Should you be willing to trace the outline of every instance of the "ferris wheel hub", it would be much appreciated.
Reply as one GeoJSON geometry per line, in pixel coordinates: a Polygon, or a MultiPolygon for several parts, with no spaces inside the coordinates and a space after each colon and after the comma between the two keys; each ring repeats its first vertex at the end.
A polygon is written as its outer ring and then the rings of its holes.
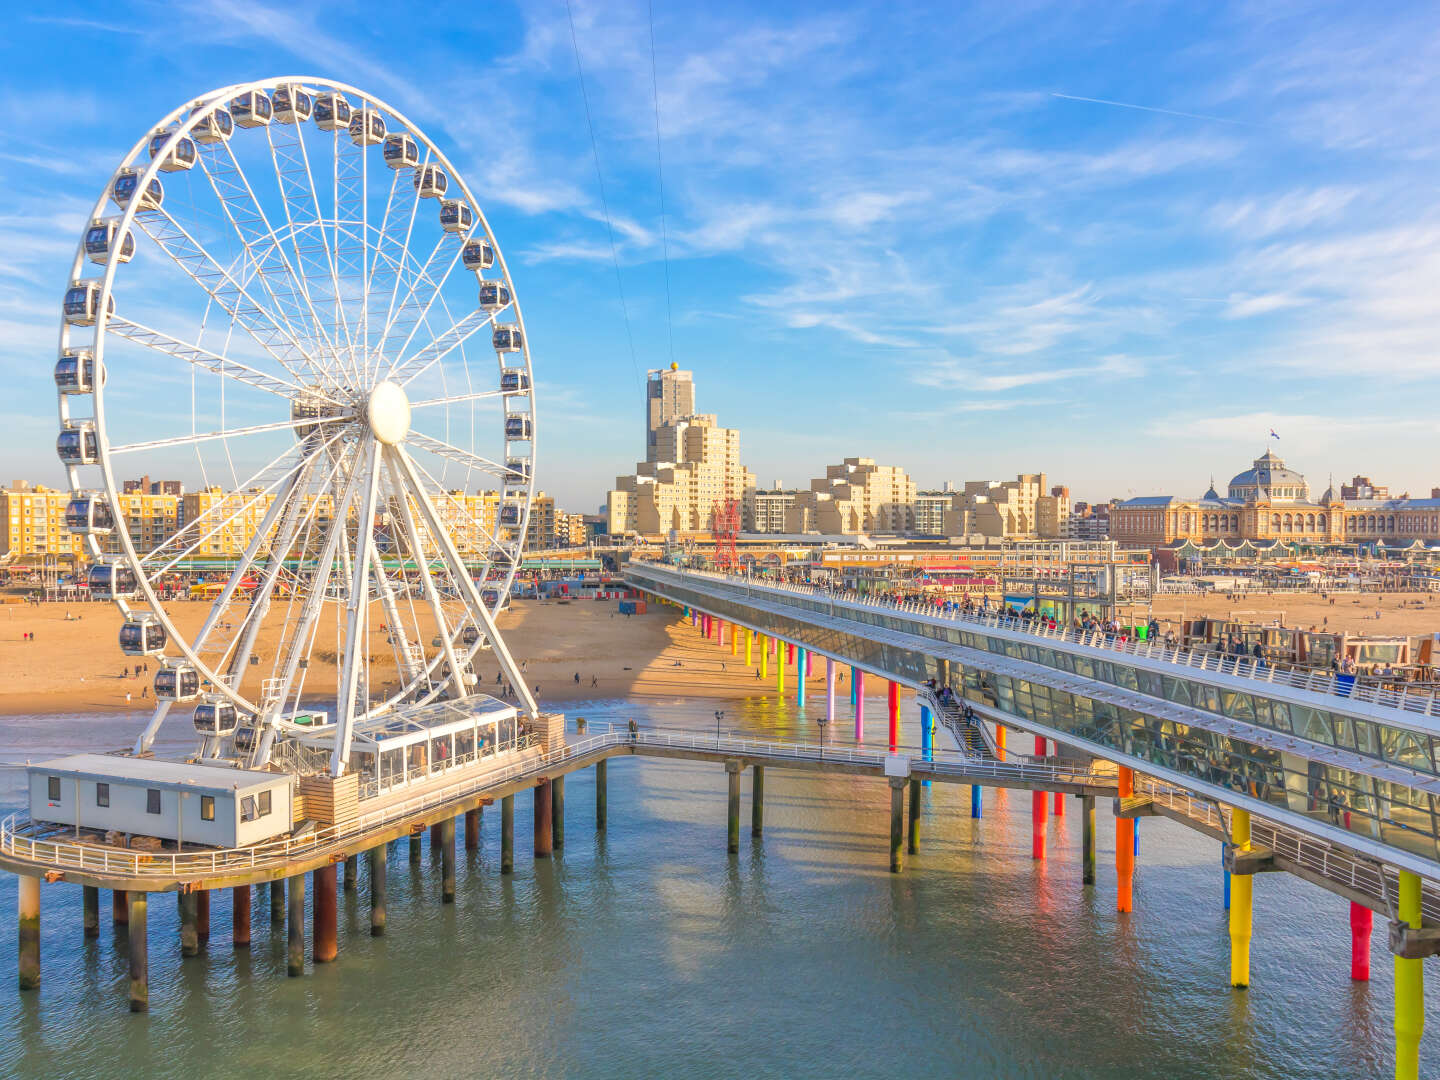
{"type": "Polygon", "coordinates": [[[402,385],[390,380],[383,380],[375,385],[371,391],[365,409],[365,416],[375,438],[384,445],[394,445],[403,441],[411,427],[411,407],[402,385]]]}

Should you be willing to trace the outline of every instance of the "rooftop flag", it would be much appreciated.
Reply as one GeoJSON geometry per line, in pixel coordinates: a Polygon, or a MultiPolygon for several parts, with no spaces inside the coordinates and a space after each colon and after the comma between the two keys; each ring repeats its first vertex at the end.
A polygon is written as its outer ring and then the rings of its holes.
{"type": "Polygon", "coordinates": [[[1278,440],[1280,437],[1276,431],[1272,428],[1269,428],[1269,436],[1278,440]]]}

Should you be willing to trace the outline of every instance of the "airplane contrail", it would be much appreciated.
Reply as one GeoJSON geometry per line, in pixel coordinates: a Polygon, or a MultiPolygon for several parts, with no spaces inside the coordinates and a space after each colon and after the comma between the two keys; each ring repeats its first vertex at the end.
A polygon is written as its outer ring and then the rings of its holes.
{"type": "Polygon", "coordinates": [[[1052,97],[1066,100],[1104,105],[1193,119],[1243,126],[1258,127],[1258,125],[1239,120],[1209,115],[1192,113],[1131,103],[1080,96],[1056,92],[1050,92],[1052,97]]]}

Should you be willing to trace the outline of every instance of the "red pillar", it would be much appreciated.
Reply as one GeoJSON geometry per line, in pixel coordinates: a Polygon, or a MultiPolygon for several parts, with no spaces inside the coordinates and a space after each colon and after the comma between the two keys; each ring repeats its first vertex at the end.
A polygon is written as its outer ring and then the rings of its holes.
{"type": "MultiPolygon", "coordinates": [[[[1032,859],[1041,860],[1045,858],[1045,834],[1047,813],[1046,792],[1039,790],[1032,792],[1032,859]]],[[[1046,741],[1043,737],[1035,736],[1035,750],[1037,757],[1045,757],[1046,741]]]]}
{"type": "Polygon", "coordinates": [[[887,695],[889,722],[889,748],[891,753],[895,753],[898,749],[899,727],[899,684],[893,680],[889,682],[887,695]]]}
{"type": "Polygon", "coordinates": [[[794,643],[786,643],[786,664],[789,666],[793,666],[795,662],[795,647],[794,643]]]}
{"type": "Polygon", "coordinates": [[[1373,922],[1373,910],[1352,901],[1350,908],[1350,925],[1352,934],[1351,951],[1351,980],[1362,981],[1370,981],[1370,947],[1373,922]]]}

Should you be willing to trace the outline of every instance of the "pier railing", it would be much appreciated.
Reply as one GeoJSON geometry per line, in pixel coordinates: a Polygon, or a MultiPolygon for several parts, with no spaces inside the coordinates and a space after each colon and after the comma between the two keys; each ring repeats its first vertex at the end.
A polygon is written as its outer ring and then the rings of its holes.
{"type": "Polygon", "coordinates": [[[1028,620],[998,613],[969,613],[922,601],[881,599],[856,592],[692,569],[678,571],[648,564],[631,564],[637,575],[656,570],[685,577],[704,577],[749,591],[771,590],[820,599],[827,602],[911,615],[926,619],[1023,634],[1174,664],[1200,671],[1211,672],[1368,703],[1413,714],[1440,716],[1440,700],[1429,690],[1394,689],[1360,683],[1353,678],[1326,671],[1283,667],[1257,658],[1189,649],[1136,639],[1122,633],[1068,628],[1059,622],[1039,616],[1028,620]]]}
{"type": "MultiPolygon", "coordinates": [[[[13,814],[0,821],[0,853],[45,870],[67,870],[136,878],[189,879],[282,866],[287,862],[311,857],[451,803],[518,780],[543,776],[555,768],[623,745],[785,761],[831,763],[883,769],[888,755],[885,748],[778,740],[738,733],[620,728],[608,724],[599,730],[594,727],[561,748],[491,768],[401,801],[389,801],[365,813],[343,828],[325,826],[303,834],[241,848],[178,852],[144,851],[36,833],[37,825],[21,814],[13,814]]],[[[918,748],[905,747],[914,774],[960,776],[1046,785],[1109,785],[1114,778],[1063,764],[1044,764],[1028,761],[983,763],[946,750],[924,760],[918,748]]]]}

